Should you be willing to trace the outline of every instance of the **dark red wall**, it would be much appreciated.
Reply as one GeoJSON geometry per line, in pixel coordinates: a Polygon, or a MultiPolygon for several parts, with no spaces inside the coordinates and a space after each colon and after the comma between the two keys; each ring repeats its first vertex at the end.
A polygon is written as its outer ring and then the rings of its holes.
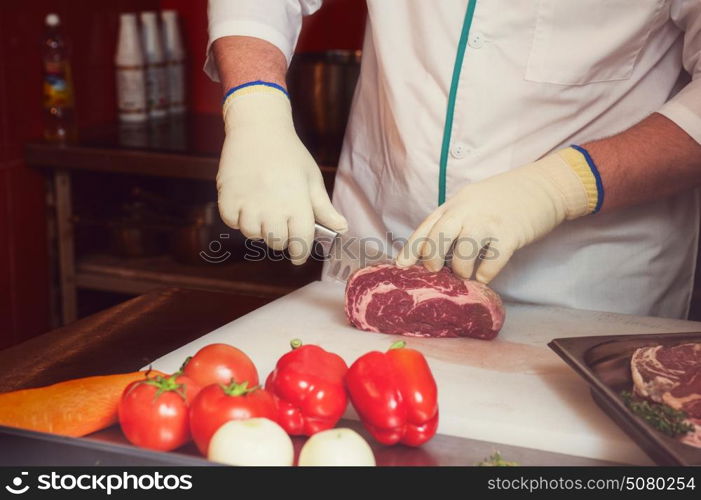
{"type": "MultiPolygon", "coordinates": [[[[113,61],[119,12],[168,8],[175,8],[180,12],[188,51],[188,90],[190,107],[194,112],[219,113],[221,92],[217,85],[209,81],[202,72],[207,36],[206,0],[33,0],[13,1],[1,0],[0,5],[0,349],[49,329],[50,316],[49,275],[43,176],[23,163],[23,150],[26,140],[40,138],[42,129],[40,43],[42,38],[44,16],[50,12],[57,12],[62,18],[65,30],[73,46],[72,56],[78,122],[81,127],[114,120],[116,115],[113,61]]],[[[306,20],[299,50],[322,50],[336,48],[360,48],[365,15],[365,3],[361,0],[328,0],[319,12],[306,20]]]]}
{"type": "Polygon", "coordinates": [[[296,49],[301,52],[336,49],[361,50],[366,17],[366,4],[364,0],[326,0],[322,8],[313,15],[305,18],[301,35],[296,49]]]}

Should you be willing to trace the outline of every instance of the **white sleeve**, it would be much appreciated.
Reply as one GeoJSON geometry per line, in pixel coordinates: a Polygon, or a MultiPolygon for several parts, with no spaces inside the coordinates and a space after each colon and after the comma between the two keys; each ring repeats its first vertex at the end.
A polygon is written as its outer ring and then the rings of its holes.
{"type": "Polygon", "coordinates": [[[226,36],[248,36],[262,39],[271,43],[281,50],[289,63],[293,54],[301,28],[302,16],[310,15],[320,8],[323,0],[208,0],[209,37],[204,68],[205,73],[214,81],[219,81],[219,76],[211,52],[211,45],[216,39],[226,36]]]}
{"type": "Polygon", "coordinates": [[[692,81],[658,111],[673,121],[693,138],[701,144],[701,0],[675,0],[671,8],[671,18],[684,32],[684,37],[682,59],[684,67],[691,76],[692,81]]]}

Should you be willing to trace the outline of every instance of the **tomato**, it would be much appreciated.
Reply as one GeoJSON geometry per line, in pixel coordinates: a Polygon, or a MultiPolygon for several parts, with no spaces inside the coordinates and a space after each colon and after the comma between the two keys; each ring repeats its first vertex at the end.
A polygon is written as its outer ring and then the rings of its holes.
{"type": "Polygon", "coordinates": [[[189,421],[189,405],[199,392],[199,386],[188,377],[177,374],[169,377],[156,377],[131,383],[125,390],[121,397],[118,409],[119,419],[122,430],[127,439],[136,446],[162,451],[170,451],[183,445],[190,440],[189,421]]]}
{"type": "Polygon", "coordinates": [[[181,385],[186,396],[186,400],[189,406],[203,387],[192,379],[192,378],[185,375],[181,375],[179,371],[176,377],[175,382],[180,385],[181,385]]]}
{"type": "Polygon", "coordinates": [[[184,374],[192,379],[203,388],[211,384],[229,385],[233,381],[239,383],[248,382],[249,387],[257,386],[259,382],[257,371],[255,366],[249,357],[242,351],[232,346],[225,344],[212,344],[202,348],[190,359],[186,361],[182,369],[184,374]]]}
{"type": "Polygon", "coordinates": [[[227,386],[213,384],[202,389],[191,405],[190,412],[190,426],[193,439],[201,453],[206,456],[208,451],[210,441],[215,432],[225,423],[232,420],[245,420],[253,418],[266,418],[276,421],[276,406],[273,396],[268,392],[257,387],[249,389],[247,383],[239,384],[234,382],[227,386]]]}

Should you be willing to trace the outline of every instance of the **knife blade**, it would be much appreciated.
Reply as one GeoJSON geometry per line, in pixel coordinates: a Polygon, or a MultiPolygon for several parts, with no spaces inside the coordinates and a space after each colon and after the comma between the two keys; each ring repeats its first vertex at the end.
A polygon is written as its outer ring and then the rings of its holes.
{"type": "Polygon", "coordinates": [[[327,268],[327,275],[334,279],[345,283],[352,274],[359,269],[373,265],[392,263],[394,261],[369,241],[345,234],[341,234],[316,222],[315,227],[315,240],[320,244],[324,257],[328,261],[327,268]]]}

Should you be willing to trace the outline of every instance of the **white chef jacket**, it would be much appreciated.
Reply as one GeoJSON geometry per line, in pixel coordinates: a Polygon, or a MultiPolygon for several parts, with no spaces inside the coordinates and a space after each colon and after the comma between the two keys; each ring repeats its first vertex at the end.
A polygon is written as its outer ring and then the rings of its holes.
{"type": "MultiPolygon", "coordinates": [[[[367,0],[369,13],[361,69],[334,189],[333,203],[348,220],[351,233],[364,237],[406,239],[422,220],[438,206],[442,155],[445,163],[445,190],[448,197],[461,187],[533,161],[558,148],[593,140],[622,131],[656,111],[666,115],[701,144],[701,0],[367,0]],[[449,107],[454,111],[450,135],[445,130],[449,107]]],[[[699,204],[695,190],[646,204],[566,222],[544,238],[518,251],[491,285],[507,300],[598,310],[685,318],[691,293],[699,227],[699,204]]],[[[303,17],[321,7],[322,0],[210,0],[210,42],[225,35],[255,36],[276,45],[290,59],[293,53],[303,17]]],[[[216,80],[216,70],[210,57],[204,68],[216,80]]]]}

